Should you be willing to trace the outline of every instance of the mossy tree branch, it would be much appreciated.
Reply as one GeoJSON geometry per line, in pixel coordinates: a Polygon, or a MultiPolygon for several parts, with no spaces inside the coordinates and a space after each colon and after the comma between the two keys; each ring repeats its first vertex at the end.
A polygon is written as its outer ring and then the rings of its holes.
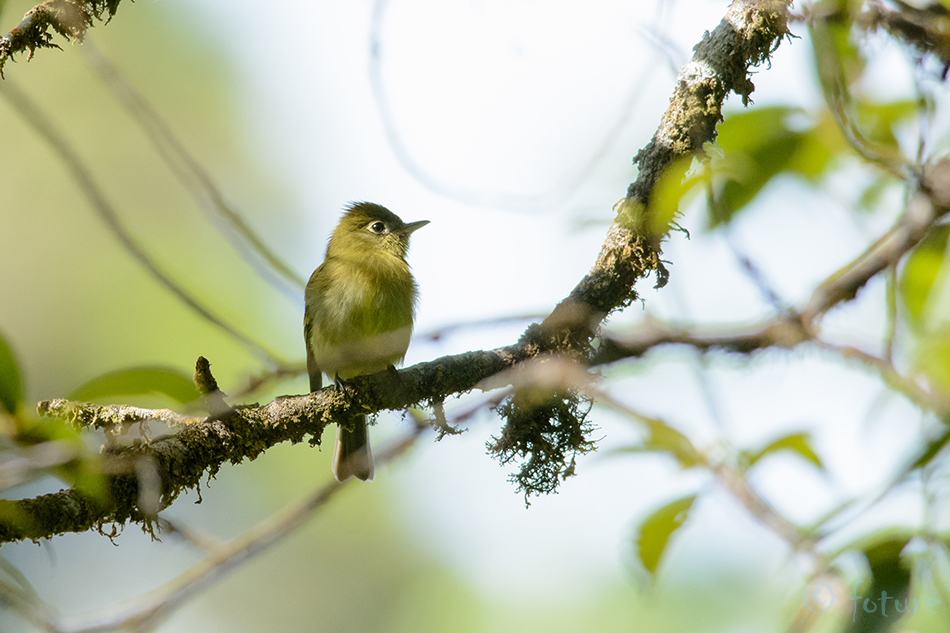
{"type": "MultiPolygon", "coordinates": [[[[653,211],[653,195],[661,178],[677,165],[681,165],[701,154],[703,145],[716,139],[716,126],[722,119],[722,107],[728,93],[735,92],[747,103],[754,86],[749,79],[750,68],[764,62],[787,35],[788,2],[784,0],[734,0],[721,23],[695,46],[693,59],[680,70],[671,101],[651,142],[634,158],[639,167],[638,179],[629,186],[626,197],[618,206],[618,216],[612,224],[594,267],[540,325],[529,327],[519,343],[542,352],[557,353],[585,362],[591,353],[591,343],[606,315],[638,299],[634,285],[655,271],[659,288],[665,285],[668,275],[660,257],[660,244],[670,231],[672,218],[658,219],[653,211]]],[[[555,491],[559,479],[573,473],[574,455],[593,449],[585,419],[589,404],[574,393],[552,393],[547,402],[538,405],[536,396],[529,412],[518,406],[504,408],[508,420],[501,436],[489,447],[505,463],[517,457],[524,461],[520,472],[511,477],[526,495],[555,491]],[[567,444],[551,439],[553,428],[556,436],[577,438],[567,444]],[[551,455],[561,463],[535,459],[538,454],[551,455]],[[520,422],[535,430],[507,428],[520,422]]]]}
{"type": "Polygon", "coordinates": [[[109,21],[114,15],[121,0],[46,0],[26,13],[22,21],[8,33],[0,38],[0,78],[3,77],[4,64],[16,54],[27,51],[30,60],[37,48],[60,48],[53,40],[53,31],[68,39],[82,40],[86,32],[93,24],[95,20],[109,21]]]}
{"type": "MultiPolygon", "coordinates": [[[[482,381],[529,359],[553,352],[586,363],[591,353],[591,342],[606,315],[636,300],[635,283],[655,271],[661,286],[667,276],[660,259],[660,244],[670,227],[648,222],[652,192],[662,174],[677,161],[698,155],[704,143],[713,141],[724,98],[733,91],[747,100],[752,88],[748,75],[750,67],[763,62],[787,34],[787,0],[735,0],[720,25],[697,45],[693,59],[680,73],[671,103],[651,143],[636,156],[640,169],[637,181],[631,184],[594,266],[545,321],[529,327],[516,344],[494,350],[470,352],[417,365],[400,371],[352,379],[353,399],[331,388],[314,394],[280,398],[264,406],[244,406],[205,420],[178,420],[182,426],[175,435],[107,453],[108,495],[95,499],[74,489],[27,500],[0,502],[0,542],[45,537],[68,531],[82,531],[111,522],[139,521],[148,527],[154,524],[154,512],[172,502],[182,490],[196,487],[206,472],[213,475],[223,463],[252,459],[279,441],[299,442],[309,436],[310,442],[318,445],[323,428],[355,407],[367,412],[401,408],[423,402],[441,402],[444,398],[476,388],[482,381]],[[151,459],[161,478],[159,507],[142,510],[135,464],[151,459]]],[[[506,430],[493,448],[503,460],[544,453],[550,438],[543,437],[544,424],[534,433],[518,426],[518,420],[559,419],[551,427],[571,441],[554,443],[557,463],[526,461],[517,478],[526,494],[551,490],[557,479],[570,473],[571,447],[576,452],[589,449],[582,402],[575,394],[555,392],[547,403],[529,405],[538,410],[516,412],[523,400],[514,395],[506,430]],[[518,444],[505,444],[504,437],[518,437],[518,444]]],[[[129,409],[101,407],[56,401],[40,404],[41,413],[96,427],[129,420],[129,409]]]]}

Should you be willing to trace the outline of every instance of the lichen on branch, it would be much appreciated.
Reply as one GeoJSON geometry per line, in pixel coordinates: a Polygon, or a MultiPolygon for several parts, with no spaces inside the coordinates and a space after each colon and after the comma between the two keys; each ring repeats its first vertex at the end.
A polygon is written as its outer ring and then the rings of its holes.
{"type": "MultiPolygon", "coordinates": [[[[624,308],[638,298],[634,285],[655,271],[659,288],[665,285],[668,274],[661,260],[661,242],[669,234],[672,217],[658,223],[650,219],[652,199],[659,179],[674,166],[702,153],[703,144],[714,141],[724,101],[731,91],[741,96],[745,105],[754,87],[748,77],[752,67],[763,63],[789,33],[787,26],[787,0],[734,0],[722,22],[695,47],[693,59],[681,69],[669,105],[651,142],[634,157],[639,167],[638,179],[630,185],[594,266],[536,330],[529,329],[521,339],[533,343],[544,353],[559,353],[576,360],[589,357],[590,344],[604,319],[613,311],[624,308]]],[[[508,419],[501,437],[492,449],[504,464],[521,457],[524,466],[514,478],[526,496],[553,492],[562,476],[573,471],[575,452],[560,450],[562,446],[586,446],[587,440],[571,436],[578,429],[591,429],[575,392],[566,390],[559,406],[550,398],[543,407],[533,404],[523,411],[516,394],[500,411],[508,419]],[[519,438],[514,444],[504,438],[519,438]]]]}
{"type": "MultiPolygon", "coordinates": [[[[554,358],[580,370],[571,380],[556,383],[537,399],[536,385],[518,384],[510,401],[500,407],[507,423],[492,448],[504,463],[523,462],[514,478],[525,495],[553,492],[564,477],[573,473],[575,456],[592,449],[583,383],[592,352],[591,342],[607,315],[630,304],[638,297],[633,285],[656,271],[660,286],[667,276],[660,257],[660,245],[669,228],[658,229],[649,222],[629,222],[649,215],[651,198],[659,177],[677,161],[697,155],[705,142],[714,140],[724,98],[732,91],[747,99],[753,87],[748,79],[749,67],[764,62],[786,34],[787,2],[780,0],[734,0],[724,21],[697,46],[693,61],[681,72],[670,106],[650,144],[637,154],[638,178],[631,186],[592,269],[542,323],[531,326],[516,344],[494,350],[469,352],[428,362],[394,373],[357,377],[348,382],[352,397],[332,388],[313,394],[281,398],[262,406],[237,407],[198,421],[176,420],[182,423],[177,433],[106,455],[111,466],[106,495],[93,499],[74,489],[30,500],[0,501],[0,541],[46,537],[66,531],[79,531],[132,520],[151,526],[155,512],[171,503],[183,490],[196,487],[205,475],[214,475],[223,463],[252,459],[274,444],[285,441],[318,443],[325,425],[346,417],[351,407],[367,412],[401,408],[422,402],[436,402],[480,386],[484,380],[535,359],[554,358]],[[144,460],[157,472],[160,485],[156,507],[142,507],[136,469],[144,460]]],[[[29,14],[20,27],[32,29],[30,38],[16,29],[0,41],[0,62],[14,52],[49,42],[48,29],[79,38],[94,17],[111,16],[119,2],[87,2],[52,0],[39,7],[71,7],[81,12],[75,31],[55,26],[43,11],[29,14]]],[[[48,404],[43,411],[74,422],[140,414],[125,406],[108,411],[68,403],[48,404]]]]}
{"type": "Polygon", "coordinates": [[[0,78],[3,78],[4,64],[16,54],[27,51],[29,61],[37,48],[60,48],[53,40],[53,33],[57,33],[67,39],[82,40],[87,30],[98,20],[107,22],[112,19],[121,0],[47,0],[28,11],[21,22],[0,39],[0,78]]]}

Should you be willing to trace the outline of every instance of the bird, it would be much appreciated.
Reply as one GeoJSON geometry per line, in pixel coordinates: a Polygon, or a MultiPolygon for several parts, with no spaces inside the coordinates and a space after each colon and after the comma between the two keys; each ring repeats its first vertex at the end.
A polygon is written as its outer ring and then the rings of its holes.
{"type": "MultiPolygon", "coordinates": [[[[311,393],[322,388],[322,374],[326,374],[341,388],[349,378],[385,371],[402,361],[407,351],[413,327],[418,296],[418,287],[406,258],[411,234],[430,222],[426,220],[407,223],[385,207],[371,202],[356,202],[348,205],[329,239],[323,263],[311,275],[305,291],[304,335],[307,355],[307,367],[311,393]]],[[[365,414],[355,414],[352,418],[339,421],[332,465],[333,476],[340,482],[355,477],[363,481],[372,481],[375,470],[369,439],[365,414]]]]}

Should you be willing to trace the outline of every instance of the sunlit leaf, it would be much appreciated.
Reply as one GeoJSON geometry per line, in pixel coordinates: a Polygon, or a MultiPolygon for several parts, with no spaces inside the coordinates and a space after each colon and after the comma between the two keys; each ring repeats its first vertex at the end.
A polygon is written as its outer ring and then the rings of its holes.
{"type": "Polygon", "coordinates": [[[644,447],[650,450],[668,452],[674,456],[683,468],[688,468],[696,465],[702,462],[698,451],[687,437],[672,427],[659,420],[645,420],[650,433],[644,442],[644,447]]]}
{"type": "Polygon", "coordinates": [[[652,513],[641,525],[637,541],[640,562],[651,575],[655,575],[660,561],[672,535],[686,520],[697,495],[691,495],[668,504],[652,513]]]}
{"type": "Polygon", "coordinates": [[[786,125],[799,133],[799,142],[794,154],[789,156],[786,171],[804,178],[809,182],[817,182],[827,171],[835,156],[848,148],[848,146],[830,115],[823,116],[814,121],[801,115],[787,119],[786,125]]]}
{"type": "Polygon", "coordinates": [[[708,178],[708,173],[705,169],[689,170],[693,162],[693,158],[684,158],[673,162],[664,172],[658,180],[651,197],[649,219],[650,223],[649,230],[653,235],[664,235],[669,232],[670,226],[678,215],[685,198],[696,191],[696,186],[708,178]]]}
{"type": "Polygon", "coordinates": [[[950,238],[950,226],[938,226],[917,246],[906,260],[902,268],[899,285],[900,296],[912,326],[920,327],[924,325],[925,310],[946,257],[948,238],[950,238]]]}
{"type": "Polygon", "coordinates": [[[645,425],[647,432],[642,442],[636,445],[617,448],[612,451],[619,453],[666,453],[674,457],[682,468],[689,468],[703,463],[702,455],[687,437],[661,420],[642,416],[636,416],[637,421],[645,425]]]}
{"type": "Polygon", "coordinates": [[[742,462],[747,468],[751,468],[764,457],[782,451],[789,451],[798,455],[816,466],[820,469],[824,469],[823,463],[812,447],[812,437],[806,433],[795,433],[778,438],[757,451],[743,451],[740,457],[742,462]]]}
{"type": "Polygon", "coordinates": [[[191,379],[178,371],[170,369],[145,367],[120,370],[99,376],[77,389],[68,398],[72,400],[91,401],[132,395],[149,394],[161,394],[167,396],[180,403],[188,403],[198,399],[198,393],[191,379]]]}
{"type": "Polygon", "coordinates": [[[21,376],[16,359],[11,348],[7,343],[2,335],[0,335],[0,409],[13,413],[23,397],[23,388],[21,376]]]}
{"type": "Polygon", "coordinates": [[[785,121],[793,109],[784,107],[755,108],[747,112],[731,115],[719,126],[717,145],[723,152],[722,158],[713,161],[711,167],[716,176],[725,176],[725,181],[716,195],[717,203],[711,211],[711,228],[729,222],[735,213],[741,210],[759,193],[775,174],[783,170],[787,164],[789,155],[793,153],[798,141],[795,134],[787,129],[785,121]]]}

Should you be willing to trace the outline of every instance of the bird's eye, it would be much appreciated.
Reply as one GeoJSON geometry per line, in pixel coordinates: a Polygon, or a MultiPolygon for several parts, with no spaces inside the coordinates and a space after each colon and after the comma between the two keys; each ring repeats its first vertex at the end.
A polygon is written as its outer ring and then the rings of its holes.
{"type": "Polygon", "coordinates": [[[376,221],[372,223],[368,226],[370,231],[376,234],[382,234],[385,230],[385,224],[381,221],[376,221]]]}

